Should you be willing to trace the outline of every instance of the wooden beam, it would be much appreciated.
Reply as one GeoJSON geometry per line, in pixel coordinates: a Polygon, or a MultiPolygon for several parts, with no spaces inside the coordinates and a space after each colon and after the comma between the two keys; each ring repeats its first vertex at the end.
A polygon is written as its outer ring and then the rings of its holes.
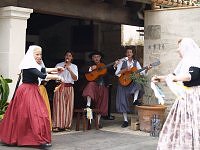
{"type": "Polygon", "coordinates": [[[151,4],[151,0],[125,0],[123,1],[130,2],[135,2],[142,3],[151,4]]]}
{"type": "Polygon", "coordinates": [[[38,1],[34,0],[18,0],[18,6],[23,7],[30,8],[34,9],[34,12],[44,13],[48,14],[64,16],[76,18],[79,18],[93,20],[99,20],[99,21],[115,23],[122,24],[139,25],[140,22],[136,19],[136,13],[133,14],[133,8],[127,8],[122,5],[122,0],[112,0],[112,4],[106,3],[99,3],[94,1],[88,0],[42,0],[38,1]]]}
{"type": "Polygon", "coordinates": [[[17,0],[0,0],[0,7],[11,6],[17,6],[17,0]]]}

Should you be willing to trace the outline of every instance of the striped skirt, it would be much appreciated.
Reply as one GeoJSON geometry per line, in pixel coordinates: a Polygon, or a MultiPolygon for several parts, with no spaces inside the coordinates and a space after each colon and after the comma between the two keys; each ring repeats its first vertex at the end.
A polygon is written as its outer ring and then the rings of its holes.
{"type": "Polygon", "coordinates": [[[192,87],[190,91],[187,92],[185,98],[183,99],[177,99],[173,105],[166,120],[164,124],[159,138],[157,150],[200,150],[200,98],[200,86],[196,87],[192,87]]]}
{"type": "Polygon", "coordinates": [[[53,128],[56,128],[67,129],[71,127],[73,115],[74,101],[74,89],[72,85],[71,86],[66,84],[62,84],[58,90],[54,93],[53,104],[53,128]]]}

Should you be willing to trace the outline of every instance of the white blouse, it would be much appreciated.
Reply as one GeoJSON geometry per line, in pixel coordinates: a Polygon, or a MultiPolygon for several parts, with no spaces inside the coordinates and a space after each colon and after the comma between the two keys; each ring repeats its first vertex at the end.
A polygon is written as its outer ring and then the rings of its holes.
{"type": "MultiPolygon", "coordinates": [[[[59,73],[59,76],[63,77],[65,83],[69,83],[74,84],[74,81],[70,73],[66,68],[63,72],[59,73]]],[[[78,67],[74,64],[70,63],[72,64],[69,66],[72,71],[77,77],[78,80],[78,67]]],[[[61,66],[59,67],[64,67],[65,63],[66,62],[60,62],[62,63],[58,63],[56,66],[56,67],[61,66]]]]}

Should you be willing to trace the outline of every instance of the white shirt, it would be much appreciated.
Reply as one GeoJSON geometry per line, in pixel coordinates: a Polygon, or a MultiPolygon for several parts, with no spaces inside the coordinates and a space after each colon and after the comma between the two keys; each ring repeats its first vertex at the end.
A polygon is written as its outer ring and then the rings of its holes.
{"type": "MultiPolygon", "coordinates": [[[[132,68],[134,64],[134,60],[131,61],[125,60],[121,61],[120,62],[117,66],[117,71],[116,69],[115,75],[119,77],[122,75],[118,73],[120,72],[121,71],[122,65],[124,61],[127,61],[127,66],[128,68],[132,68]]],[[[138,61],[137,60],[136,65],[137,70],[141,69],[142,68],[138,61]]],[[[145,71],[141,71],[143,72],[139,73],[144,75],[145,73],[145,71]]]]}
{"type": "MultiPolygon", "coordinates": [[[[70,73],[66,68],[64,71],[59,74],[59,76],[63,77],[65,83],[69,83],[74,84],[74,81],[70,73]]],[[[71,63],[70,66],[69,66],[72,71],[77,77],[78,80],[78,67],[74,64],[71,63]]],[[[66,62],[60,62],[62,63],[58,63],[56,66],[56,67],[61,66],[59,67],[64,67],[65,63],[66,62]]]]}

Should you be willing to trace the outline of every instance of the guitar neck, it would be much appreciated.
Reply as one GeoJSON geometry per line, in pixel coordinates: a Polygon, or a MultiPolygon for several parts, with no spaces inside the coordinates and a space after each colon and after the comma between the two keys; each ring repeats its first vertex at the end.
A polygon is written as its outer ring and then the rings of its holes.
{"type": "Polygon", "coordinates": [[[111,62],[113,63],[110,63],[106,65],[99,68],[100,69],[104,69],[113,65],[114,65],[115,62],[111,62]]]}
{"type": "Polygon", "coordinates": [[[135,73],[139,73],[147,69],[149,67],[147,66],[145,67],[144,67],[136,71],[135,73]]]}

